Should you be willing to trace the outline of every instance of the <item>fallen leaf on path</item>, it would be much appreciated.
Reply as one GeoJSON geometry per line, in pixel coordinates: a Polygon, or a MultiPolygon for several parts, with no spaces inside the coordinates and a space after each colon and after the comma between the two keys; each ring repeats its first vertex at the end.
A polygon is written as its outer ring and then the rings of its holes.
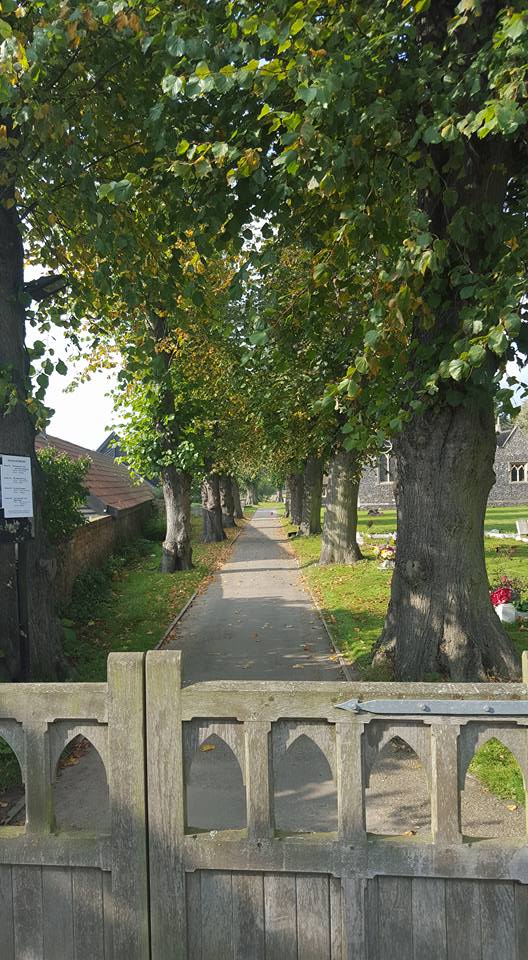
{"type": "Polygon", "coordinates": [[[292,668],[295,669],[300,669],[304,668],[304,664],[294,664],[292,668]]]}
{"type": "Polygon", "coordinates": [[[416,834],[416,830],[406,830],[403,835],[406,836],[413,836],[416,834]]]}
{"type": "Polygon", "coordinates": [[[508,806],[507,804],[507,809],[511,812],[513,812],[517,810],[518,809],[518,805],[516,804],[509,804],[508,806]]]}
{"type": "Polygon", "coordinates": [[[332,661],[336,661],[339,660],[339,655],[335,654],[336,655],[330,655],[328,659],[332,661]]]}
{"type": "Polygon", "coordinates": [[[216,749],[216,746],[212,744],[203,744],[200,748],[201,752],[208,752],[212,751],[216,749]]]}

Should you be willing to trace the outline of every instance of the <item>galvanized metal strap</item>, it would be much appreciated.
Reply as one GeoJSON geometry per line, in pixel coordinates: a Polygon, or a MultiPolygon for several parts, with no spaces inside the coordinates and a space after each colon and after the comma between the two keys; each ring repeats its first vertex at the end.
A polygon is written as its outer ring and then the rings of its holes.
{"type": "Polygon", "coordinates": [[[528,700],[471,700],[467,699],[455,700],[427,699],[384,699],[364,701],[352,699],[342,703],[335,704],[336,708],[355,713],[365,713],[381,715],[405,715],[488,716],[528,716],[528,700]]]}

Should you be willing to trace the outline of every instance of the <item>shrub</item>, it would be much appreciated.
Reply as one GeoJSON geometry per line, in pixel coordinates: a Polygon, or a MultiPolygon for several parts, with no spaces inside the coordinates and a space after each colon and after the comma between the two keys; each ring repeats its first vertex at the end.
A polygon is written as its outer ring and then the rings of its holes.
{"type": "Polygon", "coordinates": [[[38,459],[44,475],[44,482],[42,511],[44,524],[51,542],[57,544],[69,540],[85,521],[81,508],[85,502],[88,492],[84,482],[91,463],[90,458],[80,458],[74,461],[66,454],[60,453],[53,448],[38,451],[38,459]]]}

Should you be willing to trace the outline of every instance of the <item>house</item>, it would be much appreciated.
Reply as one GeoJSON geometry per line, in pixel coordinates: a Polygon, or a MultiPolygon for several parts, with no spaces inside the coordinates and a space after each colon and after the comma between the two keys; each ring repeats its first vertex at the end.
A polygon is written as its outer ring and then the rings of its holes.
{"type": "MultiPolygon", "coordinates": [[[[514,425],[505,430],[497,429],[497,446],[494,464],[496,481],[489,495],[488,502],[490,506],[511,506],[528,504],[528,432],[514,425]]],[[[383,452],[377,459],[366,465],[363,471],[359,488],[359,504],[361,508],[395,508],[394,483],[396,475],[396,459],[391,453],[383,452]]]]}
{"type": "Polygon", "coordinates": [[[36,451],[52,448],[74,460],[86,457],[92,461],[84,483],[89,491],[83,511],[88,522],[79,528],[72,539],[60,547],[60,556],[55,586],[57,594],[65,604],[69,599],[75,578],[88,569],[99,565],[124,542],[135,539],[141,535],[145,522],[152,513],[155,494],[151,485],[144,481],[138,483],[133,480],[126,466],[116,463],[113,458],[42,432],[35,438],[36,451]]]}
{"type": "Polygon", "coordinates": [[[134,511],[140,515],[148,513],[155,495],[151,485],[144,481],[138,483],[133,480],[126,466],[116,463],[114,459],[103,454],[52,436],[46,433],[41,433],[36,437],[35,445],[37,452],[41,449],[54,448],[60,453],[64,453],[74,460],[86,457],[92,461],[85,482],[90,494],[86,502],[87,512],[92,515],[101,515],[110,514],[117,518],[134,511]]]}

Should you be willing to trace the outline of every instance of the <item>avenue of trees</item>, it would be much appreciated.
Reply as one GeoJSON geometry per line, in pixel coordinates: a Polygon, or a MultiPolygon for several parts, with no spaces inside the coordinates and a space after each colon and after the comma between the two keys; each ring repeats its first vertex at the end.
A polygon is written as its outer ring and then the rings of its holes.
{"type": "MultiPolygon", "coordinates": [[[[123,442],[128,461],[142,475],[160,474],[168,512],[163,567],[169,572],[190,566],[189,507],[192,477],[201,479],[207,538],[218,538],[237,512],[236,488],[226,477],[249,482],[266,468],[288,487],[290,512],[303,533],[318,532],[323,467],[329,466],[329,491],[321,563],[354,562],[361,557],[356,542],[357,486],[362,463],[390,440],[397,463],[398,547],[390,603],[375,657],[389,663],[396,678],[415,679],[434,672],[456,680],[518,676],[518,655],[489,602],[483,543],[484,512],[493,477],[496,409],[510,410],[514,378],[506,379],[506,364],[528,350],[524,306],[527,253],[528,160],[527,129],[528,14],[522,0],[375,0],[342,4],[316,0],[229,3],[107,2],[21,4],[5,0],[0,21],[0,452],[32,456],[36,496],[35,538],[23,548],[31,589],[28,601],[33,675],[61,674],[61,652],[52,603],[50,548],[41,520],[41,479],[34,453],[34,432],[45,423],[44,388],[55,363],[41,336],[31,357],[24,343],[28,323],[45,333],[54,322],[64,325],[92,368],[113,363],[121,369],[116,401],[125,415],[123,442]],[[24,258],[64,278],[65,290],[55,297],[24,282],[24,258]]],[[[10,548],[0,548],[0,591],[7,587],[10,548]]]]}

